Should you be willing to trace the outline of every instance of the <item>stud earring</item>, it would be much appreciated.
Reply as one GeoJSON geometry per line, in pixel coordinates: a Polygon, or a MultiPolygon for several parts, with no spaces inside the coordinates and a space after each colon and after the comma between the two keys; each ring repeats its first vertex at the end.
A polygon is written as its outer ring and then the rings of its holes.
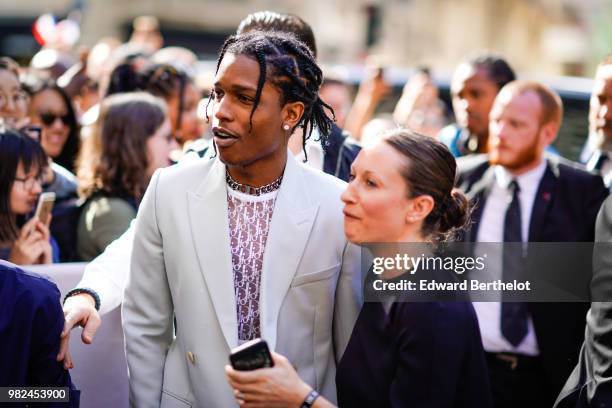
{"type": "Polygon", "coordinates": [[[283,128],[286,132],[287,131],[290,129],[290,125],[285,123],[284,125],[283,123],[283,128]]]}

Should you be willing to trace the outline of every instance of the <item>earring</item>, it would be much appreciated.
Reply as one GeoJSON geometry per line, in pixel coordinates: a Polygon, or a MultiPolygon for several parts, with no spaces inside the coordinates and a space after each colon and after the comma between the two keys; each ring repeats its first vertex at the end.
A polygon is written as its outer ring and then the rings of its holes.
{"type": "Polygon", "coordinates": [[[290,129],[290,125],[286,123],[284,124],[283,124],[282,128],[286,131],[288,131],[290,129]]]}

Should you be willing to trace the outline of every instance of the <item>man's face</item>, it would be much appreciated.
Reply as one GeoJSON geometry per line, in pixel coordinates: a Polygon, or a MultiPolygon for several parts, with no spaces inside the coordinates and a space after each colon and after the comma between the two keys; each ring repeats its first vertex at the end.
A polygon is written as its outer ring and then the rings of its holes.
{"type": "Polygon", "coordinates": [[[273,160],[281,151],[286,149],[287,135],[282,128],[284,115],[280,91],[267,81],[263,87],[259,103],[252,117],[252,129],[250,119],[254,103],[260,71],[259,65],[257,61],[245,55],[237,55],[228,53],[224,57],[217,72],[214,85],[212,130],[221,161],[230,166],[246,166],[256,161],[263,160],[273,160]]]}
{"type": "Polygon", "coordinates": [[[518,171],[540,161],[546,146],[541,130],[540,119],[542,108],[538,95],[532,91],[517,92],[506,88],[501,91],[496,98],[490,114],[489,137],[488,142],[489,160],[491,164],[499,164],[513,171],[518,171]]]}
{"type": "Polygon", "coordinates": [[[593,91],[590,100],[589,123],[590,130],[597,138],[598,146],[603,150],[612,151],[612,64],[599,67],[596,74],[593,91]]]}
{"type": "Polygon", "coordinates": [[[466,64],[463,64],[458,67],[453,76],[451,87],[452,103],[455,116],[458,124],[461,128],[468,129],[470,133],[479,136],[486,136],[488,133],[488,126],[489,114],[494,100],[499,90],[495,82],[490,79],[486,70],[466,64]]]}

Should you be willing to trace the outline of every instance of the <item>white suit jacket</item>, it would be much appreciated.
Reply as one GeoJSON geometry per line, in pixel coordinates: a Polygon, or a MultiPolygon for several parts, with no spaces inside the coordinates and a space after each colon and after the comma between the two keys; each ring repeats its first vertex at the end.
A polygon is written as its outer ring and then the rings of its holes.
{"type": "MultiPolygon", "coordinates": [[[[238,345],[237,318],[230,249],[225,167],[218,159],[204,159],[193,163],[167,168],[156,172],[142,201],[136,221],[130,274],[125,292],[122,312],[129,372],[131,405],[138,407],[237,407],[224,371],[230,349],[238,345]]],[[[347,343],[361,306],[361,280],[359,251],[344,236],[341,194],[345,186],[344,182],[300,164],[289,153],[283,181],[277,196],[264,254],[260,296],[261,334],[271,348],[284,355],[295,365],[301,378],[332,401],[336,400],[335,367],[347,343]]]]}

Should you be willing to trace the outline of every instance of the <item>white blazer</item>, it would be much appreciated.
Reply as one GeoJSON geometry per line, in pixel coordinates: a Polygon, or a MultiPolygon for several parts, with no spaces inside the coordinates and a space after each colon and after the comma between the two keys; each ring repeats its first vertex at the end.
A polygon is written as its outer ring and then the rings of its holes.
{"type": "MultiPolygon", "coordinates": [[[[151,181],[137,215],[131,266],[122,309],[130,383],[130,405],[137,407],[237,407],[224,371],[230,350],[238,344],[237,319],[230,249],[225,166],[217,159],[203,159],[196,162],[157,171],[151,181]]],[[[301,377],[329,400],[336,402],[335,368],[347,344],[362,303],[360,259],[357,247],[347,242],[343,232],[341,193],[345,187],[344,182],[300,164],[289,153],[283,180],[277,196],[264,254],[260,296],[261,334],[271,348],[284,355],[295,365],[301,377]]]]}

